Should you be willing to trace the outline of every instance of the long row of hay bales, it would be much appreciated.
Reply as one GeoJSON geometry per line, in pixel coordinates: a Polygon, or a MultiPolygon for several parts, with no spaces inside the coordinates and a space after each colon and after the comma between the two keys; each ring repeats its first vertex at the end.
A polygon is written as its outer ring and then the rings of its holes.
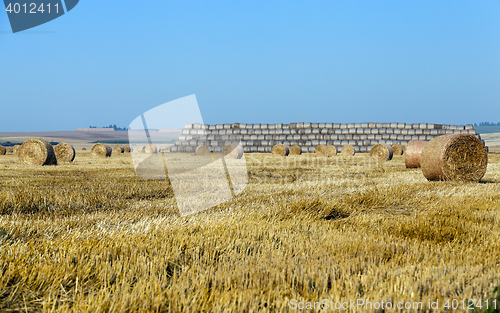
{"type": "MultiPolygon", "coordinates": [[[[42,138],[32,138],[27,140],[21,145],[16,145],[9,151],[9,147],[0,146],[0,155],[4,155],[8,152],[17,154],[21,163],[25,165],[56,165],[59,163],[66,163],[73,162],[76,156],[76,153],[74,147],[67,143],[62,142],[54,146],[49,142],[42,138]]],[[[109,145],[98,143],[92,147],[91,152],[92,157],[109,157],[113,151],[109,145]]],[[[125,151],[131,151],[130,147],[122,147],[118,146],[113,150],[117,153],[122,153],[125,151]]]]}
{"type": "MultiPolygon", "coordinates": [[[[279,143],[290,147],[297,146],[301,147],[301,152],[308,153],[317,153],[316,146],[334,146],[338,152],[345,146],[352,146],[355,152],[370,152],[371,148],[378,144],[406,146],[410,140],[419,140],[428,141],[438,136],[447,134],[464,133],[477,135],[471,124],[463,126],[420,123],[416,124],[394,123],[375,123],[330,123],[248,124],[240,123],[209,125],[203,124],[187,124],[170,152],[182,152],[193,153],[197,146],[207,146],[211,152],[221,152],[224,146],[230,144],[240,144],[246,153],[272,153],[272,148],[279,143]]],[[[398,150],[394,154],[399,155],[398,150]]]]}

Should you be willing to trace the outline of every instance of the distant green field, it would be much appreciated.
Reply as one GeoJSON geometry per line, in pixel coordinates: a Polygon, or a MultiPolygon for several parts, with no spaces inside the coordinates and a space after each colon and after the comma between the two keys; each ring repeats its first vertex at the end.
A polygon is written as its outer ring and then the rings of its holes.
{"type": "Polygon", "coordinates": [[[481,134],[492,133],[500,133],[500,126],[474,126],[474,130],[475,129],[477,133],[481,134]]]}

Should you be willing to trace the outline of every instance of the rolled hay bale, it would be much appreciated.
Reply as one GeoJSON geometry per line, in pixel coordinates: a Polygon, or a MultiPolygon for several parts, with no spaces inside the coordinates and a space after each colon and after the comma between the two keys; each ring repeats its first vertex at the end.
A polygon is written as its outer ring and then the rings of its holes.
{"type": "Polygon", "coordinates": [[[405,162],[406,168],[420,168],[421,166],[420,162],[422,149],[424,148],[424,146],[430,141],[413,140],[409,142],[407,146],[406,145],[405,158],[405,162]]]}
{"type": "Polygon", "coordinates": [[[329,157],[331,156],[335,156],[337,154],[337,150],[335,146],[331,145],[327,145],[325,149],[325,155],[329,157]]]}
{"type": "Polygon", "coordinates": [[[152,144],[149,144],[144,147],[144,153],[148,154],[152,154],[158,152],[158,150],[156,146],[152,144]]]}
{"type": "Polygon", "coordinates": [[[102,158],[106,157],[110,157],[112,153],[112,148],[109,146],[101,143],[97,143],[92,147],[91,152],[91,156],[94,157],[102,158]]]}
{"type": "Polygon", "coordinates": [[[40,138],[32,138],[25,141],[17,150],[18,157],[22,164],[27,165],[57,165],[57,161],[56,156],[54,150],[52,146],[49,142],[44,139],[40,138]]]}
{"type": "Polygon", "coordinates": [[[326,146],[321,144],[315,147],[315,154],[321,155],[325,155],[326,146]]]}
{"type": "Polygon", "coordinates": [[[13,153],[17,154],[18,153],[18,149],[22,146],[20,145],[14,145],[13,148],[13,153]]]}
{"type": "Polygon", "coordinates": [[[376,144],[371,148],[370,153],[370,157],[378,161],[387,161],[392,159],[393,155],[393,151],[391,146],[384,144],[376,144]]]}
{"type": "Polygon", "coordinates": [[[302,150],[301,150],[300,146],[295,145],[290,148],[289,149],[289,155],[300,155],[302,154],[302,150]]]}
{"type": "Polygon", "coordinates": [[[277,144],[273,146],[271,153],[276,156],[287,156],[290,154],[290,150],[288,146],[281,144],[277,144]]]}
{"type": "Polygon", "coordinates": [[[11,147],[5,147],[6,151],[6,153],[13,153],[13,148],[11,147]]]}
{"type": "Polygon", "coordinates": [[[0,155],[5,155],[7,152],[6,148],[2,146],[0,146],[0,155]]]}
{"type": "Polygon", "coordinates": [[[124,153],[130,153],[131,152],[131,148],[128,146],[126,146],[122,149],[124,149],[124,153]]]}
{"type": "Polygon", "coordinates": [[[477,137],[467,134],[451,134],[434,138],[422,148],[420,163],[424,177],[431,181],[451,180],[456,181],[473,181],[477,182],[486,174],[488,160],[487,149],[477,137]]]}
{"type": "Polygon", "coordinates": [[[198,146],[195,151],[196,155],[209,155],[210,153],[209,148],[207,146],[201,145],[203,146],[198,146]]]}
{"type": "Polygon", "coordinates": [[[119,154],[124,153],[124,148],[121,146],[115,146],[113,149],[112,153],[115,154],[119,154]]]}
{"type": "Polygon", "coordinates": [[[62,142],[54,147],[53,146],[57,161],[58,162],[72,162],[75,158],[76,153],[74,147],[66,143],[62,142]]]}
{"type": "Polygon", "coordinates": [[[145,146],[142,146],[138,148],[138,152],[141,153],[145,153],[145,146]]]}
{"type": "Polygon", "coordinates": [[[354,156],[355,152],[355,150],[353,146],[349,145],[344,145],[341,150],[341,153],[339,153],[343,156],[354,156]]]}
{"type": "Polygon", "coordinates": [[[403,149],[401,145],[397,144],[393,144],[391,147],[393,151],[393,155],[395,156],[399,156],[403,154],[403,149]]]}
{"type": "Polygon", "coordinates": [[[231,144],[227,144],[229,145],[225,145],[222,149],[222,153],[225,158],[232,159],[240,159],[243,157],[244,151],[242,146],[241,145],[231,144]]]}

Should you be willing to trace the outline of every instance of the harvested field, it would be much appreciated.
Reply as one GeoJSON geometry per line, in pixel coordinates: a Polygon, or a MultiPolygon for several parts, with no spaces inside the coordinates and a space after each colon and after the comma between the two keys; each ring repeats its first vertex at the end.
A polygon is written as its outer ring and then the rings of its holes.
{"type": "Polygon", "coordinates": [[[500,282],[497,262],[500,258],[500,154],[489,154],[487,171],[480,183],[458,182],[428,182],[419,169],[406,169],[403,156],[394,156],[382,172],[366,152],[347,158],[304,154],[286,158],[263,154],[246,154],[249,183],[243,192],[231,200],[199,214],[180,217],[176,209],[172,186],[166,180],[144,180],[135,175],[129,153],[110,158],[92,158],[90,154],[78,151],[73,165],[24,168],[15,154],[0,157],[0,270],[0,311],[53,311],[57,312],[90,311],[201,311],[230,311],[279,312],[289,310],[290,299],[312,302],[324,299],[343,302],[358,299],[419,302],[438,301],[441,305],[448,299],[486,299],[500,282]]]}

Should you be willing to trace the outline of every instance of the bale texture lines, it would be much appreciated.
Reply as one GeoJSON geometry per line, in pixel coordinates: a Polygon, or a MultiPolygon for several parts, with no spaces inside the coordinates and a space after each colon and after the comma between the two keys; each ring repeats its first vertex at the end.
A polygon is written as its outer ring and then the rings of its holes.
{"type": "Polygon", "coordinates": [[[301,155],[302,153],[301,147],[296,145],[295,145],[289,148],[289,155],[301,155]]]}
{"type": "Polygon", "coordinates": [[[370,153],[370,157],[378,161],[388,161],[392,159],[393,155],[393,151],[391,146],[384,144],[376,144],[371,148],[370,153]]]}
{"type": "Polygon", "coordinates": [[[76,155],[74,147],[66,143],[62,142],[60,143],[54,147],[54,151],[58,162],[64,162],[68,163],[73,161],[75,159],[75,155],[76,155]]]}
{"type": "Polygon", "coordinates": [[[325,155],[326,153],[326,146],[321,144],[315,147],[315,153],[319,155],[325,155]]]}
{"type": "Polygon", "coordinates": [[[331,156],[335,156],[337,154],[337,150],[335,146],[331,145],[327,145],[325,149],[325,155],[329,157],[331,156]]]}
{"type": "Polygon", "coordinates": [[[425,178],[431,181],[470,181],[477,182],[485,175],[488,161],[487,149],[478,138],[472,135],[464,134],[451,134],[434,138],[427,144],[423,148],[420,160],[423,174],[425,178]]]}
{"type": "Polygon", "coordinates": [[[341,150],[341,156],[354,156],[355,152],[355,150],[353,146],[349,145],[344,145],[341,150]]]}
{"type": "Polygon", "coordinates": [[[27,165],[57,165],[57,161],[56,156],[54,150],[52,146],[49,142],[44,139],[40,138],[32,138],[25,141],[17,150],[18,157],[22,164],[27,165]]]}
{"type": "Polygon", "coordinates": [[[228,144],[223,147],[222,152],[224,158],[229,159],[240,159],[242,158],[244,153],[243,148],[242,146],[234,144],[228,144]]]}
{"type": "Polygon", "coordinates": [[[210,153],[209,149],[208,147],[203,145],[204,146],[198,146],[195,151],[195,154],[198,155],[209,155],[210,153]]]}
{"type": "Polygon", "coordinates": [[[277,144],[273,146],[271,153],[276,156],[287,156],[290,154],[290,150],[288,146],[281,144],[277,144]]]}
{"type": "Polygon", "coordinates": [[[408,143],[405,154],[405,164],[406,168],[420,168],[421,166],[420,162],[421,154],[423,147],[429,142],[427,141],[413,140],[408,143]]]}
{"type": "Polygon", "coordinates": [[[397,144],[393,144],[391,147],[393,151],[393,155],[395,156],[399,156],[403,154],[403,147],[401,145],[397,144]]]}
{"type": "Polygon", "coordinates": [[[124,148],[120,146],[116,145],[118,146],[116,146],[113,148],[113,152],[111,153],[116,154],[120,154],[124,153],[124,148]]]}
{"type": "Polygon", "coordinates": [[[91,151],[91,155],[92,157],[101,158],[110,157],[112,153],[112,148],[109,146],[101,143],[97,143],[92,147],[91,151]]]}

